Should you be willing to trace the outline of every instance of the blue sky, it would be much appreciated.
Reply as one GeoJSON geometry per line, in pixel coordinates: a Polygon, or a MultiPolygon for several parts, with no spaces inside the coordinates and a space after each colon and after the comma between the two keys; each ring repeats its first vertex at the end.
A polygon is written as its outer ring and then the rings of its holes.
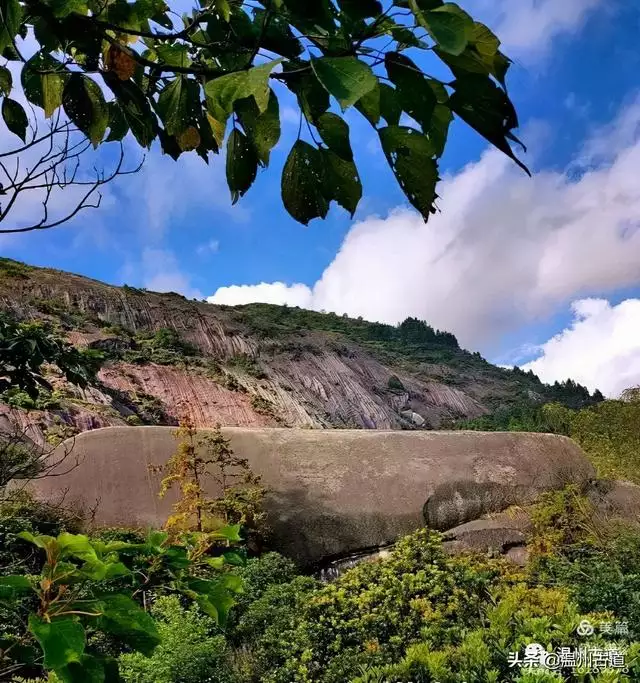
{"type": "MultiPolygon", "coordinates": [[[[531,181],[462,124],[454,123],[443,165],[442,212],[425,226],[409,208],[366,124],[356,112],[350,116],[352,142],[364,184],[364,198],[354,220],[335,206],[326,221],[316,220],[306,229],[288,217],[280,202],[280,171],[299,127],[291,98],[282,92],[281,107],[283,134],[268,171],[262,171],[248,195],[232,208],[224,179],[223,158],[214,158],[209,167],[193,155],[176,163],[152,150],[142,172],[107,187],[101,209],[87,211],[59,230],[0,239],[2,254],[36,264],[68,270],[112,283],[176,291],[221,303],[284,302],[393,322],[413,314],[458,335],[463,345],[499,363],[531,364],[545,380],[573,377],[613,395],[631,384],[640,384],[640,128],[640,51],[637,46],[640,7],[632,0],[462,0],[460,4],[492,27],[504,41],[504,49],[515,61],[509,80],[510,93],[520,115],[522,136],[530,147],[524,160],[535,172],[531,181]]],[[[132,165],[140,155],[131,147],[132,165]]]]}

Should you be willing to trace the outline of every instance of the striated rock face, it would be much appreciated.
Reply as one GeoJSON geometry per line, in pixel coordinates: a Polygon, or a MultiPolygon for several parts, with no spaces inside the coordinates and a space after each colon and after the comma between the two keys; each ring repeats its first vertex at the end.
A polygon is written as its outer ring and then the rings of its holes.
{"type": "MultiPolygon", "coordinates": [[[[530,502],[539,492],[561,488],[570,482],[585,486],[595,472],[577,445],[567,438],[546,434],[458,432],[268,429],[223,428],[236,455],[247,459],[267,488],[266,507],[272,547],[307,565],[371,548],[379,548],[424,525],[423,508],[434,492],[446,489],[449,483],[466,480],[475,485],[499,484],[506,489],[517,492],[516,503],[530,502]]],[[[170,428],[162,427],[105,428],[77,436],[71,455],[81,464],[63,476],[46,478],[35,482],[40,495],[54,499],[66,490],[68,502],[77,501],[94,510],[96,522],[107,525],[160,526],[170,514],[172,499],[157,499],[161,475],[153,474],[148,466],[164,463],[176,449],[176,441],[170,428]]],[[[208,478],[205,483],[211,496],[221,495],[214,478],[208,478]]],[[[505,509],[513,502],[510,496],[492,509],[505,509]]]]}
{"type": "Polygon", "coordinates": [[[440,380],[450,371],[434,364],[412,365],[399,360],[388,360],[336,333],[295,329],[271,338],[246,323],[240,310],[187,300],[176,294],[161,294],[111,286],[79,276],[46,269],[29,269],[23,277],[0,279],[0,308],[9,308],[23,318],[50,320],[63,326],[71,343],[100,349],[112,358],[98,375],[103,386],[85,392],[57,383],[64,397],[61,408],[27,415],[41,439],[54,421],[65,423],[80,431],[113,425],[133,424],[138,418],[145,424],[176,424],[181,415],[189,414],[197,426],[281,426],[315,428],[414,429],[437,429],[444,420],[476,417],[488,412],[482,396],[498,396],[501,390],[494,376],[479,377],[471,373],[455,387],[440,380]],[[199,364],[191,364],[123,363],[123,354],[141,332],[149,334],[165,328],[177,331],[179,338],[197,350],[199,364]],[[390,390],[387,383],[393,374],[400,382],[401,390],[390,390]],[[154,401],[154,420],[139,407],[154,401]],[[256,366],[248,370],[237,359],[247,359],[256,366]]]}

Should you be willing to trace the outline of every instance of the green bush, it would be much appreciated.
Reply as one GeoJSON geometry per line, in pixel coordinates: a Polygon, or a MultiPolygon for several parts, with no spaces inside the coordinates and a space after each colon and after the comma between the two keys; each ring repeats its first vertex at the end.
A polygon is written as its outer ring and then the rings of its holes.
{"type": "Polygon", "coordinates": [[[401,380],[395,375],[391,375],[388,380],[387,385],[388,389],[392,391],[400,391],[402,392],[406,390],[401,380]]]}
{"type": "Polygon", "coordinates": [[[120,656],[120,674],[127,683],[224,683],[232,680],[224,662],[226,647],[224,635],[215,635],[216,625],[215,621],[203,614],[195,606],[185,610],[176,596],[159,597],[151,608],[151,614],[156,620],[161,642],[149,658],[139,653],[127,653],[120,656]]]}
{"type": "Polygon", "coordinates": [[[51,392],[45,389],[40,389],[36,398],[32,397],[25,391],[17,387],[13,387],[4,391],[0,398],[3,402],[13,408],[28,410],[56,410],[61,408],[62,393],[55,391],[51,392]]]}

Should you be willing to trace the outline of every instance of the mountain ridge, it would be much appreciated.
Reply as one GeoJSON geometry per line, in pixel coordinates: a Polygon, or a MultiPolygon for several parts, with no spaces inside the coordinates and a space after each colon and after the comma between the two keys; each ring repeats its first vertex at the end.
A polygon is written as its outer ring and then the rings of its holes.
{"type": "Polygon", "coordinates": [[[99,349],[106,355],[97,386],[82,391],[53,376],[54,398],[44,409],[12,417],[28,424],[40,440],[111,425],[140,424],[175,424],[187,413],[200,428],[220,424],[230,426],[390,429],[438,429],[515,405],[561,400],[581,406],[595,400],[586,389],[574,383],[551,386],[542,384],[534,374],[494,367],[479,355],[460,348],[456,338],[412,317],[395,326],[297,308],[260,304],[232,307],[190,300],[178,294],[151,292],[127,286],[119,287],[79,275],[0,258],[0,308],[21,319],[46,321],[58,328],[73,344],[99,349]]]}

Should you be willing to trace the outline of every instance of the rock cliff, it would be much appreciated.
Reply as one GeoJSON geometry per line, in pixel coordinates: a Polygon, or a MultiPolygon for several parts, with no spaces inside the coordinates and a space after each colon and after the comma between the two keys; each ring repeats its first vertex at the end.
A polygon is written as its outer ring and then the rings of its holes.
{"type": "Polygon", "coordinates": [[[438,332],[415,320],[399,328],[292,308],[262,305],[238,307],[215,306],[173,294],[162,294],[126,287],[117,287],[76,275],[0,259],[0,309],[7,309],[23,319],[47,320],[57,325],[74,344],[102,349],[108,359],[99,375],[100,386],[82,392],[52,376],[56,392],[46,409],[27,413],[12,411],[11,419],[28,424],[34,439],[53,439],[96,428],[123,425],[173,425],[187,412],[198,427],[221,425],[248,427],[357,428],[372,429],[436,429],[458,419],[477,417],[502,405],[527,398],[543,400],[548,388],[532,376],[495,367],[479,356],[460,349],[453,335],[438,332]]]}

